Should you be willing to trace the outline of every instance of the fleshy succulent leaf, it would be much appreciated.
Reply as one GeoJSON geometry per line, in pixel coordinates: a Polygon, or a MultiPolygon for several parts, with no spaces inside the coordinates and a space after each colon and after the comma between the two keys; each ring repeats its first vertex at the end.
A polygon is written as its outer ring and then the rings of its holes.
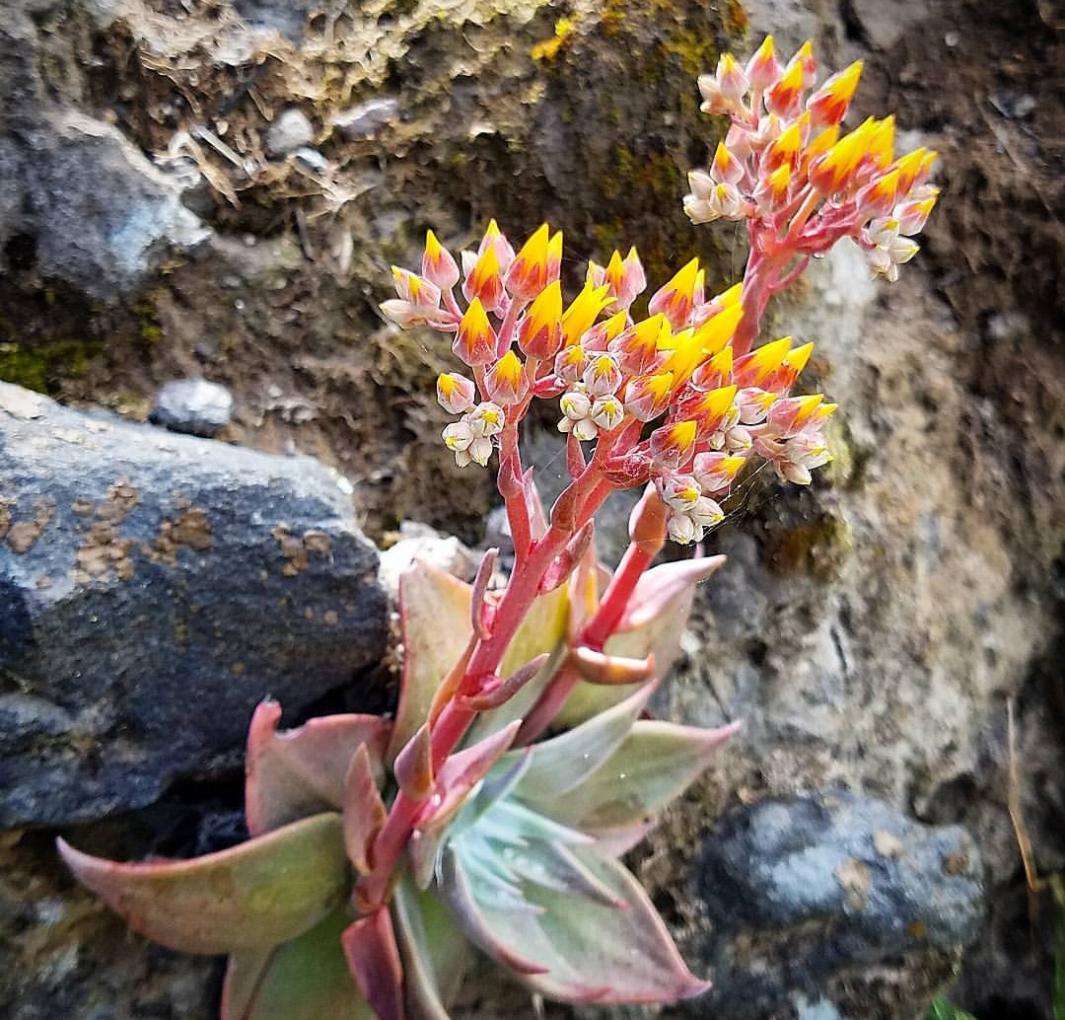
{"type": "Polygon", "coordinates": [[[76,877],[126,920],[130,927],[164,946],[189,953],[219,954],[241,949],[269,947],[296,937],[322,920],[343,898],[350,880],[339,813],[326,813],[298,821],[230,849],[191,860],[118,863],[84,854],[58,839],[59,852],[76,877]]]}
{"type": "Polygon", "coordinates": [[[585,776],[607,761],[626,737],[653,691],[654,685],[649,683],[643,685],[621,702],[589,719],[573,729],[532,747],[530,764],[515,789],[515,796],[526,801],[553,803],[582,782],[585,776]]]}
{"type": "MultiPolygon", "coordinates": [[[[403,684],[389,751],[391,761],[427,719],[438,689],[468,647],[472,632],[470,617],[472,587],[439,569],[417,561],[400,579],[400,612],[404,652],[403,684]]],[[[565,587],[536,599],[508,647],[499,670],[500,676],[509,677],[543,653],[552,653],[552,658],[534,679],[524,684],[505,704],[481,715],[468,740],[475,744],[521,717],[536,700],[561,655],[567,616],[567,593],[565,587]]]]}
{"type": "Polygon", "coordinates": [[[219,1020],[370,1020],[374,1020],[374,1014],[352,980],[341,946],[340,935],[353,919],[349,908],[343,904],[316,926],[292,941],[273,948],[241,950],[229,958],[219,1020]]]}
{"type": "Polygon", "coordinates": [[[448,1020],[447,1006],[458,991],[470,958],[470,946],[449,913],[435,895],[419,891],[408,876],[403,876],[397,885],[392,903],[397,940],[403,960],[406,1007],[409,1020],[448,1020]]]}
{"type": "Polygon", "coordinates": [[[521,975],[543,974],[547,969],[544,965],[525,956],[510,947],[503,937],[497,936],[490,919],[486,917],[475,896],[472,884],[464,866],[455,852],[449,848],[445,848],[442,859],[441,890],[467,937],[501,965],[521,975]]]}
{"type": "Polygon", "coordinates": [[[379,792],[372,771],[366,746],[362,745],[358,749],[352,759],[346,782],[343,821],[345,844],[350,861],[360,874],[369,874],[371,867],[371,854],[373,842],[386,820],[387,811],[379,792]]]}
{"type": "Polygon", "coordinates": [[[282,708],[275,702],[266,700],[257,707],[249,728],[246,767],[246,817],[251,835],[258,835],[303,817],[341,807],[346,773],[353,754],[360,745],[365,744],[378,786],[383,778],[383,756],[389,733],[389,722],[377,716],[345,714],[317,718],[294,730],[277,732],[282,708]]]}
{"type": "Polygon", "coordinates": [[[363,996],[370,1005],[378,1020],[404,1020],[403,997],[403,969],[394,933],[390,911],[387,907],[380,907],[376,911],[353,922],[341,933],[341,944],[352,976],[363,996]]]}
{"type": "Polygon", "coordinates": [[[433,789],[432,746],[429,724],[425,723],[416,732],[396,756],[393,766],[393,773],[400,788],[405,794],[415,800],[424,800],[433,789]]]}
{"type": "Polygon", "coordinates": [[[624,830],[632,830],[641,835],[649,829],[655,815],[686,789],[709,765],[717,750],[740,728],[736,724],[716,729],[704,729],[654,721],[637,721],[609,757],[598,768],[583,774],[580,782],[567,791],[564,797],[552,796],[543,784],[519,784],[515,793],[531,807],[563,824],[593,835],[618,836],[624,830]]]}
{"type": "MultiPolygon", "coordinates": [[[[628,608],[616,631],[606,642],[604,650],[609,656],[643,659],[653,654],[656,674],[660,678],[667,675],[680,653],[680,643],[692,609],[696,585],[711,575],[724,562],[724,557],[717,556],[664,564],[647,571],[638,581],[628,608]]],[[[573,691],[559,713],[556,722],[563,726],[575,726],[627,697],[635,688],[631,686],[604,687],[582,681],[573,691]]]]}
{"type": "Polygon", "coordinates": [[[559,873],[547,862],[548,844],[529,843],[520,849],[527,872],[540,873],[534,880],[517,873],[524,910],[516,911],[508,901],[500,901],[489,884],[471,881],[470,832],[446,847],[443,853],[441,891],[469,938],[496,961],[514,972],[530,988],[552,999],[570,1002],[620,1003],[669,1002],[699,994],[709,986],[689,973],[665,926],[635,879],[615,860],[600,857],[589,847],[569,847],[567,853],[580,865],[586,881],[593,883],[594,895],[577,892],[569,882],[558,888],[559,873]]]}
{"type": "Polygon", "coordinates": [[[516,720],[510,725],[468,748],[453,755],[442,766],[437,778],[437,794],[439,801],[432,813],[418,827],[424,830],[432,831],[449,821],[462,806],[471,790],[483,779],[509,748],[520,726],[520,720],[516,720]]]}
{"type": "Polygon", "coordinates": [[[471,587],[450,574],[421,561],[417,561],[400,577],[399,588],[400,617],[404,652],[402,687],[388,754],[390,762],[409,741],[426,720],[437,689],[468,645],[471,631],[470,620],[471,587]]]}

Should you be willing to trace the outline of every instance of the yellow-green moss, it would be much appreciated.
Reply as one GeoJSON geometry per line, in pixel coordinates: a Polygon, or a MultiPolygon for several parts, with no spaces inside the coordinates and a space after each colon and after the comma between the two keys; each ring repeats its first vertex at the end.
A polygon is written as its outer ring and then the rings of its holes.
{"type": "Polygon", "coordinates": [[[768,563],[778,573],[801,572],[823,581],[831,580],[838,576],[844,562],[853,548],[853,533],[849,524],[842,516],[824,515],[815,520],[806,522],[771,536],[768,552],[768,563]]]}
{"type": "Polygon", "coordinates": [[[43,393],[54,392],[62,380],[82,377],[86,373],[89,361],[100,349],[97,342],[70,340],[57,340],[31,346],[15,343],[0,343],[0,380],[14,384],[43,393]]]}

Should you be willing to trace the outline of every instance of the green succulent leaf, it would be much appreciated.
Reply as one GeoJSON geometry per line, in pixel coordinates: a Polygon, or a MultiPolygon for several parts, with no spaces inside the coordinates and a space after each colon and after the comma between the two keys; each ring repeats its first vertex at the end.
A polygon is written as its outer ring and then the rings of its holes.
{"type": "MultiPolygon", "coordinates": [[[[400,578],[400,613],[404,652],[403,679],[398,709],[388,753],[391,761],[427,719],[437,689],[466,648],[472,633],[470,618],[472,587],[445,572],[418,561],[400,578]]],[[[536,600],[510,644],[501,664],[500,676],[509,676],[539,654],[554,653],[545,668],[507,703],[480,716],[468,742],[478,743],[521,717],[536,700],[560,660],[567,619],[567,594],[565,586],[536,600]]]]}
{"type": "Polygon", "coordinates": [[[471,587],[449,573],[417,560],[400,578],[399,589],[400,618],[404,653],[402,682],[398,707],[388,752],[388,760],[392,761],[426,720],[437,688],[466,648],[472,630],[470,622],[471,587]]]}
{"type": "MultiPolygon", "coordinates": [[[[666,605],[661,615],[641,627],[622,633],[616,633],[607,640],[603,650],[609,655],[639,659],[654,654],[655,674],[660,678],[666,676],[679,655],[681,638],[691,611],[694,593],[688,592],[677,595],[666,605]]],[[[560,726],[575,726],[625,699],[636,689],[636,685],[609,687],[581,681],[573,691],[556,718],[556,724],[560,726]]]]}
{"type": "MultiPolygon", "coordinates": [[[[564,851],[580,870],[580,878],[566,879],[556,868],[558,846],[523,838],[504,846],[479,831],[480,825],[450,843],[444,852],[442,892],[468,935],[481,949],[534,990],[550,998],[568,1002],[621,1003],[670,1002],[696,995],[710,987],[689,973],[666,928],[636,880],[615,860],[604,858],[587,846],[569,846],[564,851]],[[511,896],[500,896],[496,888],[483,880],[487,865],[478,860],[475,844],[485,839],[484,854],[494,853],[499,877],[516,889],[524,909],[516,909],[511,896]],[[584,887],[590,881],[594,893],[584,887]]],[[[486,819],[499,812],[497,807],[485,815],[486,819]]]]}
{"type": "Polygon", "coordinates": [[[342,904],[317,925],[294,940],[272,948],[243,950],[229,957],[219,1020],[374,1020],[374,1014],[357,989],[350,975],[340,942],[341,933],[354,919],[349,908],[342,904]]]}
{"type": "Polygon", "coordinates": [[[611,757],[629,732],[653,691],[655,685],[646,683],[618,704],[593,716],[573,729],[532,747],[529,764],[515,790],[516,797],[531,801],[554,803],[583,781],[585,776],[597,769],[611,757]]]}
{"type": "MultiPolygon", "coordinates": [[[[640,610],[625,616],[615,633],[605,643],[604,650],[608,655],[636,659],[654,655],[656,676],[665,677],[680,654],[680,643],[692,609],[696,584],[706,576],[706,566],[700,571],[691,566],[686,572],[674,569],[702,561],[685,561],[680,564],[665,564],[644,574],[631,600],[640,610]]],[[[623,700],[637,688],[633,685],[610,688],[581,681],[570,695],[556,719],[558,726],[575,726],[623,700]]],[[[710,569],[715,569],[723,558],[714,557],[710,569]]]]}
{"type": "Polygon", "coordinates": [[[275,702],[267,700],[258,705],[251,722],[248,737],[245,798],[248,827],[252,835],[258,835],[303,817],[342,807],[345,781],[351,759],[359,746],[365,746],[375,780],[380,787],[383,777],[383,758],[391,725],[379,716],[344,714],[312,719],[298,729],[277,732],[282,708],[275,702]]]}
{"type": "Polygon", "coordinates": [[[59,852],[79,880],[121,915],[134,930],[167,947],[190,953],[219,954],[245,949],[264,948],[295,938],[318,923],[341,902],[350,884],[340,814],[324,813],[299,821],[230,849],[191,860],[118,863],[84,854],[58,839],[59,852]]]}
{"type": "Polygon", "coordinates": [[[536,810],[563,824],[593,835],[625,840],[630,833],[635,843],[651,826],[655,815],[686,789],[708,766],[718,750],[738,729],[738,724],[710,730],[655,721],[636,721],[611,754],[597,768],[581,775],[579,782],[569,788],[563,796],[557,796],[529,770],[515,788],[514,795],[536,810]]]}
{"type": "Polygon", "coordinates": [[[392,903],[397,939],[403,959],[407,1014],[411,1020],[448,1020],[447,1006],[457,993],[470,959],[470,946],[448,911],[435,895],[417,889],[409,876],[403,876],[397,885],[392,903]]]}

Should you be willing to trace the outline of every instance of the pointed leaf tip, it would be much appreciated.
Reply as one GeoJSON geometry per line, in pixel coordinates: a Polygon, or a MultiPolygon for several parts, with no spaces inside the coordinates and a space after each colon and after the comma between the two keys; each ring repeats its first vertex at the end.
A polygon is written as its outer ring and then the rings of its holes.
{"type": "Polygon", "coordinates": [[[245,794],[247,822],[252,835],[259,835],[300,818],[342,807],[347,770],[357,747],[366,746],[375,780],[379,785],[383,778],[383,758],[391,723],[377,716],[344,714],[314,718],[298,729],[278,732],[282,709],[276,701],[265,700],[255,709],[249,728],[247,746],[245,794]]]}
{"type": "Polygon", "coordinates": [[[220,954],[240,949],[272,946],[298,936],[321,920],[343,899],[350,879],[339,814],[327,813],[304,819],[232,848],[191,860],[120,863],[98,858],[74,849],[62,839],[57,840],[58,851],[77,879],[123,917],[135,931],[169,948],[191,953],[220,954]]]}

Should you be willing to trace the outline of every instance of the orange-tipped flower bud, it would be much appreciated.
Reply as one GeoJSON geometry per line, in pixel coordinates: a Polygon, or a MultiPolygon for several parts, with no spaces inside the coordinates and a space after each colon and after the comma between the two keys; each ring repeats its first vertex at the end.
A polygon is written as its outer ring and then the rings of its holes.
{"type": "Polygon", "coordinates": [[[804,72],[802,62],[791,62],[779,79],[769,90],[766,96],[766,106],[769,111],[783,117],[791,117],[800,110],[804,83],[804,72]]]}
{"type": "Polygon", "coordinates": [[[604,285],[598,287],[586,285],[566,310],[562,318],[563,343],[567,346],[578,343],[583,334],[593,325],[601,312],[613,302],[609,294],[610,286],[604,285]]]}
{"type": "Polygon", "coordinates": [[[938,191],[934,191],[925,198],[909,200],[899,204],[895,210],[894,214],[899,224],[899,232],[904,235],[912,235],[920,232],[924,227],[937,201],[938,191]]]}
{"type": "Polygon", "coordinates": [[[792,338],[788,336],[764,345],[738,359],[735,364],[733,372],[734,381],[741,387],[760,386],[772,373],[777,371],[789,353],[792,338]]]}
{"type": "Polygon", "coordinates": [[[625,410],[636,419],[644,422],[651,421],[665,411],[669,404],[674,385],[674,377],[671,371],[648,376],[642,376],[632,380],[627,384],[624,395],[625,410]]]}
{"type": "Polygon", "coordinates": [[[706,452],[696,456],[693,463],[692,473],[703,490],[708,493],[719,493],[729,487],[746,462],[745,457],[729,455],[723,452],[706,452]]]}
{"type": "Polygon", "coordinates": [[[484,381],[486,393],[491,400],[504,407],[514,405],[524,398],[528,391],[529,384],[524,365],[513,350],[508,350],[486,373],[484,381]]]}
{"type": "Polygon", "coordinates": [[[797,164],[798,155],[802,146],[802,126],[797,122],[792,124],[779,135],[769,146],[765,159],[765,167],[770,170],[776,169],[783,165],[793,167],[797,164]]]}
{"type": "Polygon", "coordinates": [[[775,83],[780,76],[781,70],[776,54],[773,37],[769,35],[764,40],[759,48],[749,61],[746,68],[746,74],[753,88],[765,90],[775,83]]]}
{"type": "Polygon", "coordinates": [[[532,234],[517,254],[506,274],[506,287],[509,293],[519,299],[531,302],[549,283],[558,278],[560,269],[562,242],[562,236],[560,232],[551,237],[549,226],[545,223],[532,234]]]}
{"type": "Polygon", "coordinates": [[[515,256],[514,250],[505,236],[500,230],[495,219],[491,219],[486,229],[478,250],[478,256],[482,255],[490,248],[495,250],[497,258],[501,271],[506,271],[515,256]]]}
{"type": "Polygon", "coordinates": [[[803,88],[810,88],[816,79],[817,71],[817,62],[813,52],[813,43],[809,39],[801,45],[792,58],[788,65],[799,64],[803,75],[803,88]]]}
{"type": "Polygon", "coordinates": [[[393,281],[398,297],[423,311],[432,311],[438,308],[441,296],[439,288],[428,280],[399,267],[391,266],[393,281]]]}
{"type": "Polygon", "coordinates": [[[469,366],[488,364],[495,359],[496,335],[490,324],[480,299],[474,297],[461,320],[453,346],[454,354],[469,366]]]}
{"type": "Polygon", "coordinates": [[[677,469],[686,464],[693,454],[698,430],[697,422],[688,420],[664,425],[650,434],[650,451],[654,462],[662,468],[677,469]]]}
{"type": "Polygon", "coordinates": [[[708,361],[702,363],[693,374],[690,383],[696,390],[705,391],[717,388],[728,383],[731,377],[733,362],[733,352],[731,346],[726,346],[721,351],[708,361]]]}
{"type": "Polygon", "coordinates": [[[503,297],[503,283],[500,264],[496,247],[489,245],[477,258],[463,285],[463,292],[468,301],[478,300],[486,311],[497,311],[503,297]]]}
{"type": "Polygon", "coordinates": [[[674,277],[653,295],[648,306],[649,315],[663,314],[674,329],[682,329],[687,323],[695,306],[700,274],[698,258],[694,258],[677,272],[674,277]]]}
{"type": "Polygon", "coordinates": [[[863,64],[859,59],[845,69],[826,80],[807,102],[807,109],[811,114],[815,123],[826,125],[838,125],[844,118],[854,95],[861,75],[863,64]]]}
{"type": "Polygon", "coordinates": [[[659,359],[659,350],[662,341],[670,336],[669,324],[663,315],[657,314],[641,321],[626,330],[609,345],[609,350],[617,356],[624,371],[633,375],[645,373],[655,367],[659,359]]]}
{"type": "Polygon", "coordinates": [[[721,96],[730,103],[737,103],[743,98],[750,86],[749,80],[743,69],[730,52],[720,56],[716,72],[716,81],[721,96]]]}
{"type": "Polygon", "coordinates": [[[732,407],[737,393],[737,387],[733,384],[700,394],[684,405],[684,413],[698,425],[699,435],[705,435],[714,432],[719,428],[732,407]]]}
{"type": "Polygon", "coordinates": [[[527,356],[544,360],[554,357],[562,343],[562,328],[561,323],[563,302],[560,282],[556,280],[545,288],[536,298],[526,312],[518,330],[518,345],[527,356]]]}
{"type": "Polygon", "coordinates": [[[716,149],[710,171],[710,175],[717,181],[736,185],[743,177],[745,172],[743,165],[727,148],[724,143],[719,142],[716,149]]]}
{"type": "Polygon", "coordinates": [[[900,172],[896,169],[881,175],[859,191],[856,197],[857,204],[863,215],[871,218],[883,216],[890,212],[894,207],[898,193],[900,172]]]}
{"type": "Polygon", "coordinates": [[[442,246],[432,230],[428,230],[422,262],[422,275],[443,291],[452,289],[460,278],[460,271],[455,259],[447,249],[442,246]]]}
{"type": "Polygon", "coordinates": [[[921,183],[926,179],[937,157],[935,152],[922,147],[911,152],[899,158],[895,165],[900,174],[899,185],[899,194],[907,194],[915,186],[921,183]]]}

